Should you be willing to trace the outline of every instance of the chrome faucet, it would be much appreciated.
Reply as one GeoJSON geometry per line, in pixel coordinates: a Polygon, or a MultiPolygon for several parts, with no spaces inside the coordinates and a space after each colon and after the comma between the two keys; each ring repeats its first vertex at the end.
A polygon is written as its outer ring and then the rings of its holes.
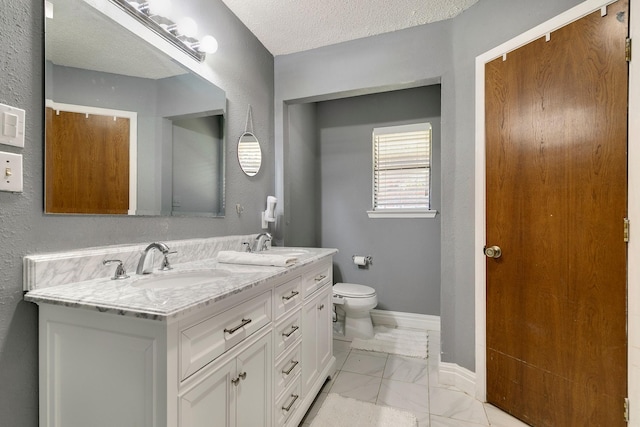
{"type": "Polygon", "coordinates": [[[255,252],[263,251],[268,249],[267,244],[269,242],[273,239],[271,234],[267,232],[264,232],[259,234],[256,238],[255,243],[253,250],[255,252]]]}
{"type": "Polygon", "coordinates": [[[166,256],[169,252],[169,247],[165,243],[159,242],[155,242],[148,245],[144,251],[141,256],[136,270],[136,274],[140,275],[145,274],[149,274],[150,272],[149,270],[145,270],[145,266],[146,260],[148,254],[151,250],[155,249],[159,251],[166,256]]]}

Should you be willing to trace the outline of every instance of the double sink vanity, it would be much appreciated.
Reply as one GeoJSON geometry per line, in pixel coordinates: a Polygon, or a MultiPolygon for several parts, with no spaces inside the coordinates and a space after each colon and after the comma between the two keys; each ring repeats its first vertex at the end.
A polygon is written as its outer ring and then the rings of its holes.
{"type": "MultiPolygon", "coordinates": [[[[333,249],[269,248],[261,254],[297,259],[292,265],[270,266],[221,261],[222,252],[243,253],[243,242],[254,242],[257,235],[246,235],[105,247],[24,257],[24,299],[39,305],[39,368],[40,426],[53,427],[148,427],[297,426],[325,381],[333,373],[331,297],[333,249]]],[[[46,137],[45,142],[45,213],[224,217],[227,93],[216,85],[219,76],[208,61],[195,60],[160,35],[151,23],[130,12],[131,5],[144,3],[115,0],[51,0],[55,17],[46,19],[45,56],[46,137]],[[109,171],[104,178],[78,149],[87,139],[110,143],[100,160],[109,171]],[[72,58],[90,58],[82,67],[72,58]],[[71,134],[81,141],[74,145],[71,134]],[[92,176],[80,181],[76,176],[92,176]]],[[[243,172],[252,177],[260,170],[261,154],[249,107],[245,130],[238,142],[238,158],[243,172]]]]}
{"type": "Polygon", "coordinates": [[[252,235],[165,242],[171,250],[171,271],[159,270],[166,260],[158,257],[151,262],[152,273],[143,275],[132,273],[146,245],[96,248],[71,252],[28,256],[24,259],[25,300],[39,304],[40,376],[40,425],[50,427],[103,427],[297,426],[327,378],[333,375],[335,368],[332,346],[332,259],[335,249],[297,248],[271,248],[259,254],[296,260],[291,266],[281,267],[218,262],[217,255],[223,251],[242,251],[242,242],[256,238],[252,235]],[[114,280],[115,265],[103,265],[103,260],[120,260],[126,273],[114,280]]]}

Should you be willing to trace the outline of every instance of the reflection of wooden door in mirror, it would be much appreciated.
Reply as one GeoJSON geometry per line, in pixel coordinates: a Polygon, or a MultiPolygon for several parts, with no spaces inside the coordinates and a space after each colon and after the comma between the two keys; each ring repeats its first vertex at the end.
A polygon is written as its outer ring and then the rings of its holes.
{"type": "Polygon", "coordinates": [[[111,214],[128,214],[129,203],[129,119],[110,116],[64,112],[46,108],[46,117],[45,176],[47,182],[45,200],[46,213],[111,214]]]}

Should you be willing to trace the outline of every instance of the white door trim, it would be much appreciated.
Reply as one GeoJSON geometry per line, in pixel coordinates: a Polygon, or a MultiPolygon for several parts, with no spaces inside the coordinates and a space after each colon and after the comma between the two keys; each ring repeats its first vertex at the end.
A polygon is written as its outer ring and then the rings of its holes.
{"type": "MultiPolygon", "coordinates": [[[[532,41],[545,36],[562,27],[614,2],[610,0],[587,0],[573,8],[481,55],[476,58],[475,183],[475,287],[476,397],[482,401],[486,401],[486,261],[482,251],[486,241],[485,229],[486,223],[485,162],[484,67],[487,62],[504,55],[532,41]]],[[[628,304],[628,346],[629,350],[628,367],[629,398],[633,407],[640,407],[640,384],[634,382],[634,377],[640,380],[640,304],[628,304]]],[[[630,113],[640,111],[640,67],[632,62],[630,67],[629,90],[629,144],[628,159],[630,165],[640,165],[640,147],[636,147],[635,141],[640,140],[640,117],[630,113]]],[[[632,224],[636,218],[640,228],[640,168],[629,167],[628,202],[628,214],[632,224]]],[[[630,262],[628,266],[628,301],[640,301],[640,265],[630,262]]],[[[630,11],[631,35],[640,34],[640,12],[634,7],[637,0],[630,0],[630,11]]],[[[628,259],[640,259],[640,234],[628,244],[628,259]]],[[[634,46],[635,62],[640,61],[640,49],[634,46]]],[[[640,425],[640,416],[631,419],[630,425],[640,425]]]]}

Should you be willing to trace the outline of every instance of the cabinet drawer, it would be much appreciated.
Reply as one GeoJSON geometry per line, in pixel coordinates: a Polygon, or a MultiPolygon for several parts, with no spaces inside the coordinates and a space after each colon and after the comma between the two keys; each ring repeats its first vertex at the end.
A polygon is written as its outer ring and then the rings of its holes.
{"type": "Polygon", "coordinates": [[[288,348],[296,342],[301,337],[302,331],[301,310],[298,310],[287,318],[279,323],[275,330],[275,339],[274,337],[275,349],[274,354],[278,357],[288,348]]]}
{"type": "Polygon", "coordinates": [[[301,371],[301,341],[286,353],[279,363],[276,364],[274,374],[275,392],[275,396],[278,397],[291,383],[298,376],[301,371]]]}
{"type": "Polygon", "coordinates": [[[180,380],[184,380],[213,360],[270,322],[272,318],[272,312],[271,291],[261,295],[185,329],[180,332],[179,342],[180,380]]]}
{"type": "Polygon", "coordinates": [[[298,408],[302,401],[300,376],[298,377],[276,401],[275,414],[275,426],[280,427],[285,426],[290,417],[298,408]]]}
{"type": "Polygon", "coordinates": [[[303,297],[306,298],[317,290],[324,286],[326,284],[332,282],[332,262],[326,262],[306,273],[303,277],[303,297]]]}
{"type": "Polygon", "coordinates": [[[274,305],[275,309],[274,318],[278,319],[283,315],[295,308],[302,299],[302,277],[298,277],[275,288],[274,305]]]}

